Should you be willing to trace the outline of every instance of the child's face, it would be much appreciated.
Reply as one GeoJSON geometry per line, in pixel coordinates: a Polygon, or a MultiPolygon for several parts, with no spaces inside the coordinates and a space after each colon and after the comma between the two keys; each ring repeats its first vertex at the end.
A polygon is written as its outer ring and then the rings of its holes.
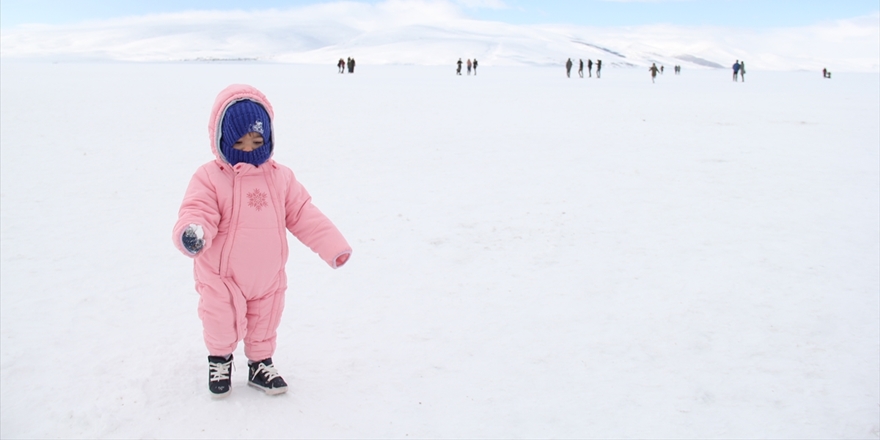
{"type": "Polygon", "coordinates": [[[264,145],[264,140],[261,134],[254,132],[250,132],[238,139],[233,146],[234,149],[247,152],[250,152],[259,148],[264,145]]]}

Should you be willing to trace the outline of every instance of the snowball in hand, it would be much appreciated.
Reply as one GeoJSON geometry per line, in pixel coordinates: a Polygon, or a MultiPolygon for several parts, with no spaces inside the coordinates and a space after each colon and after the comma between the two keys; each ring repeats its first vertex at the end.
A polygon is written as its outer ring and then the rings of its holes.
{"type": "Polygon", "coordinates": [[[185,249],[192,254],[196,254],[204,247],[204,231],[200,225],[190,224],[184,232],[182,236],[182,243],[185,249]]]}

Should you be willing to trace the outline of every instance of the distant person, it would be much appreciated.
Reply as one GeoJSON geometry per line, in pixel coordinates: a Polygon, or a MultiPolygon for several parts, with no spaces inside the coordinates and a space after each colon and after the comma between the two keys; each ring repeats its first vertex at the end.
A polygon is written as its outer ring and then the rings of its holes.
{"type": "Polygon", "coordinates": [[[826,69],[828,68],[823,68],[823,78],[831,79],[831,72],[826,69]]]}
{"type": "Polygon", "coordinates": [[[566,69],[566,74],[570,79],[570,72],[572,68],[573,64],[572,60],[569,58],[566,63],[565,65],[566,69]]]}
{"type": "Polygon", "coordinates": [[[738,76],[740,68],[739,60],[736,60],[732,67],[733,71],[733,79],[734,81],[738,81],[738,76]]]}
{"type": "Polygon", "coordinates": [[[601,77],[600,73],[601,73],[602,62],[601,60],[597,60],[596,64],[597,78],[599,78],[601,77]]]}
{"type": "Polygon", "coordinates": [[[477,74],[477,69],[478,63],[477,59],[474,59],[473,62],[474,75],[476,76],[477,74]]]}
{"type": "Polygon", "coordinates": [[[466,65],[467,63],[467,74],[468,76],[471,75],[472,67],[472,63],[470,59],[468,59],[466,65]]]}
{"type": "Polygon", "coordinates": [[[457,68],[456,73],[457,75],[461,75],[462,65],[463,63],[460,57],[459,60],[457,62],[457,68]]]}
{"type": "Polygon", "coordinates": [[[652,83],[654,83],[657,74],[660,69],[658,69],[655,63],[652,63],[652,66],[648,69],[651,75],[652,83]]]}
{"type": "Polygon", "coordinates": [[[588,69],[588,73],[589,77],[592,77],[592,73],[593,63],[591,59],[588,59],[587,65],[588,69]]]}
{"type": "Polygon", "coordinates": [[[311,197],[289,168],[275,161],[272,156],[276,146],[272,130],[273,110],[265,95],[251,86],[231,85],[220,92],[214,103],[208,128],[214,160],[203,164],[193,175],[182,201],[173,231],[173,245],[184,255],[193,260],[195,287],[199,295],[198,314],[202,321],[204,342],[208,352],[208,387],[212,397],[221,399],[231,392],[234,350],[244,340],[244,352],[248,360],[248,385],[273,396],[286,392],[289,386],[279,374],[272,360],[287,287],[288,230],[334,269],[344,266],[353,251],[338,229],[312,202],[311,197]]]}
{"type": "Polygon", "coordinates": [[[582,78],[584,77],[584,63],[582,59],[579,59],[579,68],[578,73],[581,79],[582,78]]]}
{"type": "Polygon", "coordinates": [[[354,58],[351,58],[350,61],[350,66],[349,73],[354,73],[356,62],[354,58]]]}
{"type": "Polygon", "coordinates": [[[662,75],[664,72],[664,67],[662,64],[660,67],[660,74],[662,75]]]}
{"type": "Polygon", "coordinates": [[[343,74],[345,69],[345,64],[346,64],[344,59],[340,58],[337,64],[338,69],[339,69],[338,73],[343,74]]]}
{"type": "Polygon", "coordinates": [[[746,81],[745,80],[745,75],[746,71],[745,69],[745,65],[744,61],[740,61],[740,77],[742,82],[746,81]]]}
{"type": "Polygon", "coordinates": [[[351,73],[352,71],[352,58],[348,56],[346,66],[348,72],[351,73]]]}

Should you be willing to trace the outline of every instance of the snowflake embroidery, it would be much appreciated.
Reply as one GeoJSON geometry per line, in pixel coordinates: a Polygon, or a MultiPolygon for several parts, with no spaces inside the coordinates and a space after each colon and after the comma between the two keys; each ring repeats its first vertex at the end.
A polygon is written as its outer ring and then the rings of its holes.
{"type": "Polygon", "coordinates": [[[262,134],[264,134],[264,130],[263,128],[262,121],[257,120],[256,122],[249,127],[250,132],[256,132],[262,134]]]}
{"type": "Polygon", "coordinates": [[[258,189],[254,189],[254,190],[248,193],[247,194],[249,200],[248,205],[249,206],[256,209],[257,211],[261,211],[262,208],[268,206],[267,199],[267,194],[262,192],[258,189]]]}

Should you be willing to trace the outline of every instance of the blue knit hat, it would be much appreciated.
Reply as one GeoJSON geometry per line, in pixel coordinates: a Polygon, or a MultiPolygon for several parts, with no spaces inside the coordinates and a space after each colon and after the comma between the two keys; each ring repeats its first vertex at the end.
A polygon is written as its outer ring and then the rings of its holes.
{"type": "Polygon", "coordinates": [[[271,122],[268,114],[262,105],[250,100],[241,100],[229,106],[223,116],[221,123],[220,151],[222,156],[232,165],[243,162],[258,166],[266,162],[271,154],[272,150],[271,122]],[[250,132],[255,132],[261,134],[264,140],[264,144],[255,150],[248,152],[234,149],[233,146],[238,139],[250,132]]]}

